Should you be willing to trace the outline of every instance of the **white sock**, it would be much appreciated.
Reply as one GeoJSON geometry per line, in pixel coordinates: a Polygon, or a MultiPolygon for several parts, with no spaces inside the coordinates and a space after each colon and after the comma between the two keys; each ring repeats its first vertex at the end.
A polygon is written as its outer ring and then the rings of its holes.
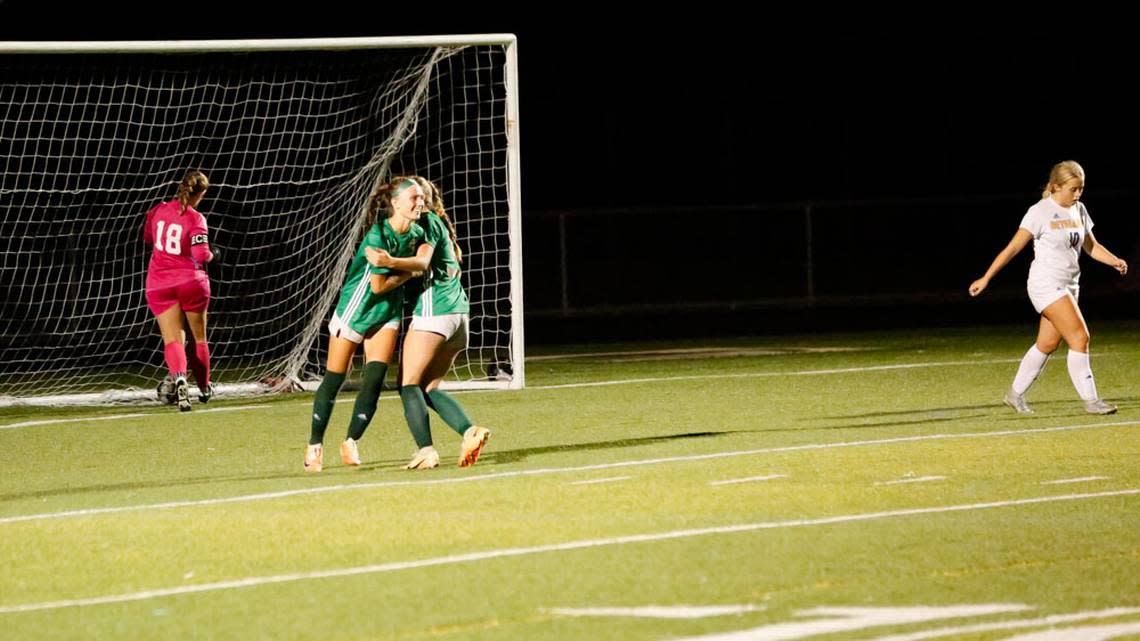
{"type": "Polygon", "coordinates": [[[1013,391],[1019,395],[1023,395],[1039,376],[1049,356],[1049,355],[1042,352],[1033,344],[1025,354],[1020,364],[1012,385],[1013,391]]]}
{"type": "Polygon", "coordinates": [[[1068,370],[1072,381],[1081,399],[1087,401],[1096,400],[1098,396],[1088,353],[1077,352],[1070,349],[1067,358],[1068,370]]]}

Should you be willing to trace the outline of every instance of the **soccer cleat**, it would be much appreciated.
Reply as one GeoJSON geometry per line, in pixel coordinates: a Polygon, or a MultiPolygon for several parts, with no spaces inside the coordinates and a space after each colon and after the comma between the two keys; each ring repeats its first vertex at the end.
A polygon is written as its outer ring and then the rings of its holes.
{"type": "Polygon", "coordinates": [[[1005,394],[1003,398],[1004,404],[1014,409],[1017,413],[1024,414],[1033,413],[1025,400],[1024,396],[1015,392],[1011,387],[1005,394]]]}
{"type": "Polygon", "coordinates": [[[352,438],[348,438],[340,444],[340,452],[343,464],[352,466],[360,466],[361,462],[356,441],[352,438]]]}
{"type": "Polygon", "coordinates": [[[458,467],[467,467],[475,464],[491,433],[489,429],[478,426],[470,426],[463,435],[462,448],[458,463],[458,467]]]}
{"type": "Polygon", "coordinates": [[[419,470],[430,469],[438,467],[440,463],[440,458],[433,446],[427,446],[417,451],[410,462],[407,464],[405,469],[414,470],[419,470]]]}
{"type": "Polygon", "coordinates": [[[168,405],[172,405],[176,403],[177,399],[175,392],[174,383],[168,374],[156,387],[156,393],[158,401],[168,405]]]}
{"type": "Polygon", "coordinates": [[[305,453],[304,462],[304,468],[306,472],[320,472],[323,468],[323,449],[321,444],[308,445],[305,453]]]}
{"type": "Polygon", "coordinates": [[[207,385],[206,390],[199,390],[199,394],[198,398],[201,403],[207,403],[211,401],[215,393],[214,385],[211,383],[207,385]]]}
{"type": "Polygon", "coordinates": [[[1085,401],[1085,411],[1091,414],[1104,415],[1112,414],[1117,411],[1117,407],[1106,402],[1100,399],[1096,399],[1089,401],[1085,401]]]}
{"type": "Polygon", "coordinates": [[[180,377],[175,380],[175,392],[177,399],[177,403],[178,407],[181,412],[186,412],[192,410],[189,398],[188,385],[184,377],[180,377]]]}

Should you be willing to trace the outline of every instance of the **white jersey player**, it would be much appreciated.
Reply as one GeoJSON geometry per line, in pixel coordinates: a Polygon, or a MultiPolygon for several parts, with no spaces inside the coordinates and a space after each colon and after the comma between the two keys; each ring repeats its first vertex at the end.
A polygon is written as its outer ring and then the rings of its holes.
{"type": "Polygon", "coordinates": [[[1117,408],[1099,398],[1089,359],[1089,331],[1078,306],[1080,269],[1078,260],[1082,249],[1097,261],[1113,267],[1122,275],[1127,273],[1128,264],[1098,243],[1092,232],[1093,222],[1080,198],[1085,188],[1085,172],[1076,161],[1064,161],[1053,167],[1041,201],[1029,208],[1012,240],[996,257],[983,277],[973,282],[968,289],[971,296],[979,295],[997,273],[1032,240],[1035,256],[1029,272],[1027,288],[1030,299],[1040,317],[1038,338],[1023,357],[1011,387],[1002,400],[1019,413],[1031,413],[1023,396],[1042,370],[1048,357],[1064,339],[1069,348],[1067,363],[1071,379],[1088,412],[1095,414],[1112,414],[1117,408]]]}

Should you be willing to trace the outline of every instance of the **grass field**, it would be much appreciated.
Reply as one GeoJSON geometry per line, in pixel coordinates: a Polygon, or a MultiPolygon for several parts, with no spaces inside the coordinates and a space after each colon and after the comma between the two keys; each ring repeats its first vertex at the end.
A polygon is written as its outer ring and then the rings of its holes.
{"type": "Polygon", "coordinates": [[[999,403],[1033,331],[1031,327],[759,338],[663,344],[581,345],[572,352],[531,349],[526,390],[459,394],[472,417],[494,430],[487,450],[474,468],[454,468],[460,439],[437,420],[432,424],[445,467],[420,473],[401,470],[414,449],[395,394],[387,391],[361,447],[362,468],[344,468],[335,452],[346,427],[353,394],[342,394],[326,442],[326,471],[316,476],[301,472],[312,395],[214,402],[184,416],[169,408],[0,409],[0,568],[0,639],[635,639],[1109,639],[1140,639],[1140,324],[1093,326],[1093,363],[1102,396],[1121,406],[1118,415],[1085,415],[1068,378],[1062,349],[1027,396],[1036,414],[1021,417],[999,403]]]}

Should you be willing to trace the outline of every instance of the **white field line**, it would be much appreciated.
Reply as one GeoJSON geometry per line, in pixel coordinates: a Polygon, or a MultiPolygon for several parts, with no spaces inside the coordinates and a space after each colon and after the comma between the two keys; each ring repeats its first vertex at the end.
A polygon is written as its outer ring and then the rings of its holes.
{"type": "MultiPolygon", "coordinates": [[[[525,390],[531,391],[613,386],[614,385],[637,384],[698,380],[827,375],[952,366],[977,365],[1020,362],[1020,359],[995,359],[993,360],[933,362],[816,370],[806,370],[786,372],[763,372],[732,374],[716,374],[642,378],[542,386],[528,386],[525,390]]],[[[0,425],[0,430],[37,426],[112,420],[156,416],[161,412],[135,413],[93,417],[83,417],[29,421],[0,425]]],[[[197,410],[194,414],[231,411],[251,410],[278,406],[278,404],[237,406],[197,410]]],[[[381,400],[395,400],[398,396],[390,394],[386,396],[381,396],[381,400]]],[[[352,402],[352,398],[339,398],[337,402],[352,402]]],[[[488,390],[469,390],[470,393],[488,390]]],[[[312,404],[306,400],[305,405],[312,404]]]]}
{"type": "Polygon", "coordinates": [[[587,485],[623,481],[632,478],[631,476],[621,476],[619,477],[614,477],[577,481],[569,483],[569,485],[587,485]]]}
{"type": "Polygon", "coordinates": [[[876,482],[875,485],[890,485],[916,483],[930,482],[933,481],[944,480],[948,477],[942,476],[923,476],[919,477],[912,477],[904,478],[888,481],[884,481],[876,482]]]}
{"type": "Polygon", "coordinates": [[[1044,485],[1066,484],[1104,480],[1109,480],[1110,477],[1102,476],[1088,476],[1086,477],[1082,477],[1044,481],[1039,484],[1044,485]]]}
{"type": "Polygon", "coordinates": [[[1009,630],[1027,627],[1050,626],[1100,618],[1111,618],[1136,614],[1140,613],[1140,607],[1121,607],[1102,610],[1054,615],[1035,618],[951,627],[878,637],[871,641],[916,641],[953,635],[961,635],[998,630],[1009,630]]]}
{"type": "Polygon", "coordinates": [[[1124,421],[974,433],[952,434],[945,433],[880,439],[811,444],[626,461],[561,468],[543,468],[458,477],[412,481],[389,481],[336,485],[269,492],[211,499],[166,502],[0,517],[0,525],[18,522],[139,511],[213,505],[263,500],[349,490],[360,490],[395,487],[465,483],[489,480],[592,471],[680,462],[687,462],[776,453],[824,450],[838,448],[874,446],[940,440],[1036,435],[1056,432],[1140,425],[1140,420],[1124,421]]]}
{"type": "Polygon", "coordinates": [[[690,619],[705,618],[729,615],[737,615],[753,612],[764,611],[766,606],[746,605],[712,606],[658,606],[624,607],[562,608],[550,608],[545,611],[558,615],[576,617],[624,617],[674,619],[690,619]]]}
{"type": "MultiPolygon", "coordinates": [[[[87,417],[60,419],[48,419],[22,422],[0,425],[0,430],[47,425],[52,425],[72,423],[117,420],[160,416],[160,412],[152,412],[148,413],[134,413],[87,417]]],[[[245,405],[195,410],[193,414],[215,413],[250,410],[268,407],[268,405],[245,405]]],[[[180,413],[170,412],[169,416],[184,416],[180,413]]]]}
{"type": "Polygon", "coordinates": [[[224,581],[83,598],[0,606],[0,614],[4,614],[140,601],[164,597],[312,580],[385,573],[403,570],[451,565],[556,552],[563,552],[609,546],[682,539],[700,536],[730,534],[799,527],[825,526],[853,522],[861,522],[920,515],[961,512],[1069,501],[1079,501],[1110,497],[1140,495],[1140,489],[1122,489],[1104,492],[1041,497],[1002,501],[927,507],[841,515],[820,518],[762,522],[591,539],[526,547],[508,548],[408,561],[401,561],[320,571],[249,577],[224,581]]]}
{"type": "Polygon", "coordinates": [[[829,369],[791,371],[785,372],[762,372],[727,374],[690,375],[666,377],[651,377],[541,386],[527,386],[526,390],[544,390],[567,389],[633,384],[720,379],[737,379],[829,375],[941,367],[966,366],[1020,362],[1020,359],[994,359],[990,360],[931,362],[829,369]]]}
{"type": "Polygon", "coordinates": [[[528,357],[526,361],[583,360],[597,359],[601,362],[613,364],[654,362],[659,361],[771,356],[787,356],[809,354],[866,352],[875,348],[752,348],[743,347],[739,348],[698,348],[653,350],[629,352],[599,352],[583,354],[564,354],[534,357],[528,357]]]}
{"type": "Polygon", "coordinates": [[[862,352],[871,351],[879,348],[867,347],[803,347],[797,346],[775,347],[740,347],[677,348],[648,350],[618,351],[555,354],[525,357],[530,362],[606,357],[671,356],[682,357],[686,356],[727,355],[789,355],[862,352]]]}
{"type": "Polygon", "coordinates": [[[748,477],[742,478],[714,481],[709,483],[710,486],[717,486],[742,483],[770,480],[782,478],[787,478],[787,475],[779,474],[772,474],[772,475],[748,477]]]}
{"type": "Polygon", "coordinates": [[[1004,641],[1106,641],[1128,637],[1135,638],[1135,635],[1140,634],[1140,620],[1131,622],[1044,630],[1022,634],[1012,637],[1007,637],[1004,641]]]}

